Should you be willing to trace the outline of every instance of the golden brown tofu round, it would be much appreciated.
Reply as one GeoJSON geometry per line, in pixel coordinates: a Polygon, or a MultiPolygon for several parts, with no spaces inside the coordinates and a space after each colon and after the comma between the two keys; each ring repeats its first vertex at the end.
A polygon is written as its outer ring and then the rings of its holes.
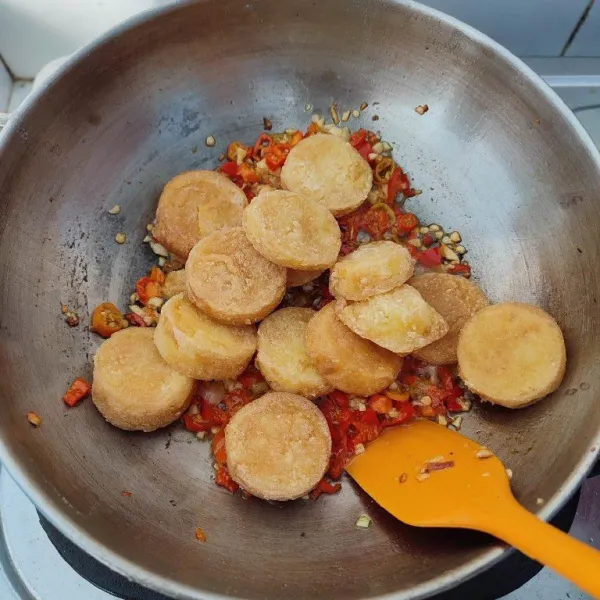
{"type": "Polygon", "coordinates": [[[265,378],[273,390],[294,393],[312,399],[333,391],[333,386],[323,379],[308,354],[306,346],[306,332],[308,323],[316,312],[310,309],[289,307],[275,311],[261,322],[258,329],[258,349],[256,363],[265,378]]]}
{"type": "Polygon", "coordinates": [[[248,365],[256,349],[257,341],[256,329],[253,325],[241,326],[233,326],[218,322],[206,315],[185,298],[183,294],[178,294],[166,302],[161,311],[160,318],[154,334],[154,341],[159,352],[164,360],[179,372],[195,379],[208,380],[234,379],[243,372],[248,365]]]}
{"type": "Polygon", "coordinates": [[[336,262],[341,246],[341,233],[337,222],[327,208],[317,202],[288,191],[261,191],[244,211],[243,224],[246,235],[256,250],[266,258],[276,264],[295,269],[314,270],[328,268],[336,262]]]}
{"type": "Polygon", "coordinates": [[[152,233],[154,238],[158,241],[169,251],[184,261],[192,248],[200,239],[221,228],[241,225],[243,211],[247,204],[247,200],[243,191],[226,177],[215,171],[198,170],[181,173],[167,183],[159,200],[156,215],[156,224],[152,233]]]}
{"type": "Polygon", "coordinates": [[[520,408],[530,405],[557,389],[563,378],[566,366],[566,351],[563,335],[556,321],[542,309],[532,305],[520,303],[502,303],[483,308],[467,321],[459,335],[458,352],[459,374],[468,388],[486,400],[510,408],[520,408]]]}
{"type": "Polygon", "coordinates": [[[387,388],[396,378],[401,370],[403,358],[357,335],[344,325],[336,316],[334,304],[330,303],[313,316],[307,327],[307,347],[309,355],[323,377],[335,388],[350,394],[369,396],[387,388]]]}
{"type": "Polygon", "coordinates": [[[315,487],[325,473],[328,466],[331,450],[331,439],[328,425],[321,411],[310,401],[298,395],[281,392],[271,392],[244,406],[231,419],[225,430],[225,443],[227,455],[227,466],[233,480],[253,495],[262,499],[284,501],[302,497],[315,487]]]}
{"type": "Polygon", "coordinates": [[[331,270],[329,289],[334,297],[355,301],[363,300],[371,296],[387,292],[405,283],[412,275],[414,271],[414,261],[407,249],[393,241],[379,241],[363,245],[350,254],[339,260],[331,270]]]}
{"type": "Polygon", "coordinates": [[[168,425],[178,419],[189,406],[195,389],[195,381],[191,378],[181,374],[166,363],[160,355],[153,342],[154,331],[150,328],[132,327],[116,332],[100,346],[95,355],[92,394],[93,402],[107,421],[116,427],[126,430],[136,430],[149,432],[168,425]]]}
{"type": "Polygon", "coordinates": [[[448,365],[457,363],[457,347],[459,334],[466,321],[474,314],[486,306],[488,302],[484,293],[475,283],[462,277],[445,273],[428,273],[412,278],[408,283],[420,292],[425,301],[437,311],[448,323],[449,331],[444,337],[422,348],[416,350],[412,353],[420,359],[431,364],[440,365],[448,365]]]}
{"type": "Polygon", "coordinates": [[[181,269],[176,271],[172,271],[166,274],[165,281],[163,285],[163,295],[168,299],[178,294],[186,292],[186,280],[185,269],[181,269]]]}
{"type": "Polygon", "coordinates": [[[389,292],[370,297],[363,301],[348,303],[344,300],[337,300],[335,304],[338,318],[354,332],[395,353],[406,355],[443,337],[448,331],[448,325],[441,315],[428,305],[417,290],[405,284],[389,292]]]}
{"type": "Polygon", "coordinates": [[[247,238],[242,227],[217,231],[202,240],[191,250],[186,266],[186,289],[189,299],[201,310],[216,320],[235,325],[251,324],[262,319],[275,309],[285,294],[286,286],[286,269],[269,261],[256,251],[247,238]]]}
{"type": "Polygon", "coordinates": [[[284,188],[320,203],[329,209],[334,215],[339,216],[352,212],[362,204],[371,190],[373,177],[371,167],[349,143],[340,137],[328,134],[316,134],[302,140],[291,150],[281,171],[281,181],[284,188]]]}
{"type": "Polygon", "coordinates": [[[317,271],[304,271],[291,269],[287,269],[286,280],[286,284],[288,288],[299,287],[307,284],[313,281],[319,277],[324,271],[319,270],[317,271]]]}

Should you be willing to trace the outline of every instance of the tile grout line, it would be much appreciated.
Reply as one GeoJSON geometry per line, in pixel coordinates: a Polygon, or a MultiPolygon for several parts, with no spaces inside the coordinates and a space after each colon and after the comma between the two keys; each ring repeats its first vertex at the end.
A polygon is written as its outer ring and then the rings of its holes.
{"type": "Polygon", "coordinates": [[[572,44],[581,28],[584,24],[588,17],[594,5],[595,0],[589,0],[588,4],[584,10],[578,21],[562,49],[559,56],[564,57],[572,44]]]}
{"type": "Polygon", "coordinates": [[[0,55],[0,65],[2,65],[6,70],[13,82],[13,84],[16,79],[14,73],[13,73],[1,54],[0,55]]]}

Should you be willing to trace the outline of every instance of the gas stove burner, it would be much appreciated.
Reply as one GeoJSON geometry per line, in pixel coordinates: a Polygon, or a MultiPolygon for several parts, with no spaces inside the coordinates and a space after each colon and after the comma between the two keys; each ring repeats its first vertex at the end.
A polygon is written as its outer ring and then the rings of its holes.
{"type": "Polygon", "coordinates": [[[86,553],[69,540],[42,515],[38,513],[40,524],[50,540],[61,556],[79,575],[97,587],[123,600],[169,600],[168,597],[143,587],[116,573],[86,553]]]}
{"type": "MultiPolygon", "coordinates": [[[[165,596],[142,587],[117,574],[85,553],[63,535],[45,518],[39,514],[40,524],[61,556],[79,575],[98,587],[123,600],[169,600],[165,596]]],[[[435,596],[434,600],[497,600],[515,591],[535,576],[543,568],[540,564],[515,551],[495,566],[458,587],[445,593],[435,596]]],[[[566,533],[570,529],[575,517],[580,497],[579,490],[551,522],[566,533]]]]}
{"type": "MultiPolygon", "coordinates": [[[[142,587],[115,573],[88,555],[63,536],[59,531],[37,512],[32,504],[3,468],[0,473],[0,600],[82,600],[108,600],[115,597],[130,600],[168,600],[165,596],[142,587]]],[[[533,598],[552,598],[556,600],[591,600],[574,586],[548,569],[541,569],[540,565],[514,551],[498,564],[455,589],[435,597],[435,600],[529,600],[533,598]]],[[[599,547],[600,511],[596,499],[600,491],[600,476],[585,481],[583,487],[559,513],[553,521],[554,525],[595,547],[599,547]]]]}

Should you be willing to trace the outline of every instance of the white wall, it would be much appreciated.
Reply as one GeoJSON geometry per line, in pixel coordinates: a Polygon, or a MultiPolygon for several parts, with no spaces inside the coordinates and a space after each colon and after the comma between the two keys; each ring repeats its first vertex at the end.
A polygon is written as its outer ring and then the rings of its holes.
{"type": "Polygon", "coordinates": [[[22,78],[33,78],[42,67],[52,59],[69,54],[119,22],[136,13],[163,4],[168,4],[170,0],[0,0],[0,54],[16,76],[22,78]]]}

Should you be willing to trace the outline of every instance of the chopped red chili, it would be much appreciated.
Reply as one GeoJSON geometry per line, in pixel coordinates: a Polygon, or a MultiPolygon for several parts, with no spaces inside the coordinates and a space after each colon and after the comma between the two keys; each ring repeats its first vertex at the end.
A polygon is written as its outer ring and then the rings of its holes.
{"type": "Polygon", "coordinates": [[[434,247],[436,248],[431,248],[423,252],[421,252],[417,255],[417,259],[419,263],[426,267],[432,267],[440,265],[442,261],[442,258],[439,247],[434,247]]]}
{"type": "Polygon", "coordinates": [[[449,370],[443,367],[438,367],[438,374],[440,381],[445,393],[443,400],[448,411],[453,412],[460,412],[464,411],[463,405],[458,401],[463,395],[463,391],[457,383],[449,370]]]}
{"type": "Polygon", "coordinates": [[[143,318],[138,315],[134,313],[125,313],[124,317],[131,325],[141,327],[145,327],[147,326],[143,318]]]}
{"type": "Polygon", "coordinates": [[[63,401],[69,406],[72,407],[76,406],[81,400],[88,396],[91,391],[92,387],[87,381],[82,378],[77,378],[71,385],[63,397],[63,401]]]}
{"type": "Polygon", "coordinates": [[[216,484],[226,489],[232,493],[235,493],[239,489],[239,485],[232,479],[227,469],[223,466],[219,466],[216,472],[215,480],[216,484]]]}
{"type": "Polygon", "coordinates": [[[272,137],[267,134],[261,134],[257,139],[253,149],[253,153],[255,157],[263,157],[263,151],[267,148],[272,144],[272,137]]]}
{"type": "Polygon", "coordinates": [[[428,233],[424,235],[423,236],[421,240],[423,244],[423,245],[428,246],[432,245],[436,240],[435,239],[431,234],[428,233]]]}
{"type": "Polygon", "coordinates": [[[373,151],[371,140],[372,139],[368,131],[364,129],[360,129],[352,134],[350,140],[351,145],[355,148],[364,159],[368,161],[368,157],[373,151]]]}
{"type": "Polygon", "coordinates": [[[351,442],[354,448],[359,444],[367,444],[375,440],[381,432],[381,425],[376,412],[371,407],[364,411],[360,411],[360,416],[352,421],[349,433],[351,437],[351,442]]]}
{"type": "Polygon", "coordinates": [[[335,390],[328,395],[336,404],[342,408],[347,409],[349,406],[349,399],[347,394],[338,390],[335,390]]]}
{"type": "Polygon", "coordinates": [[[418,218],[412,213],[405,213],[400,215],[397,219],[397,225],[401,233],[407,233],[411,231],[419,225],[418,218]]]}
{"type": "Polygon", "coordinates": [[[408,250],[412,257],[416,259],[419,253],[419,251],[416,247],[411,244],[406,244],[405,247],[408,250]]]}
{"type": "Polygon", "coordinates": [[[244,164],[240,165],[238,171],[239,176],[243,179],[244,182],[249,183],[256,183],[260,181],[260,177],[258,173],[255,169],[248,165],[244,163],[244,164]]]}
{"type": "Polygon", "coordinates": [[[281,154],[270,153],[266,157],[266,162],[267,166],[271,171],[275,171],[283,165],[285,161],[285,157],[281,154]]]}
{"type": "Polygon", "coordinates": [[[224,174],[230,177],[235,177],[238,173],[238,167],[237,163],[233,161],[229,161],[220,166],[220,171],[224,174]]]}
{"type": "Polygon", "coordinates": [[[309,496],[311,500],[316,500],[322,494],[335,494],[341,490],[341,484],[337,483],[333,484],[325,479],[322,479],[317,485],[311,492],[309,496]]]}
{"type": "Polygon", "coordinates": [[[149,275],[150,279],[160,285],[164,284],[166,278],[165,274],[162,269],[156,266],[152,266],[151,270],[149,275]]]}
{"type": "Polygon", "coordinates": [[[221,467],[226,465],[227,458],[225,446],[225,429],[223,426],[213,438],[211,448],[216,461],[221,467]]]}
{"type": "Polygon", "coordinates": [[[136,284],[136,291],[142,304],[146,305],[151,298],[156,297],[160,297],[161,293],[161,285],[149,277],[145,276],[140,279],[136,284]]]}
{"type": "Polygon", "coordinates": [[[234,390],[228,393],[225,397],[224,402],[226,409],[229,418],[233,416],[237,411],[245,405],[249,403],[252,399],[246,390],[241,389],[239,390],[234,390]]]}
{"type": "Polygon", "coordinates": [[[386,395],[381,394],[377,394],[370,397],[369,400],[369,405],[376,413],[383,414],[387,414],[391,411],[393,407],[393,403],[391,398],[386,395]]]}
{"type": "Polygon", "coordinates": [[[449,270],[452,274],[461,275],[466,278],[469,278],[471,275],[471,267],[467,264],[462,263],[458,264],[452,266],[450,270],[449,270]]]}
{"type": "Polygon", "coordinates": [[[395,200],[399,192],[402,192],[405,196],[410,187],[410,183],[408,177],[400,167],[397,164],[388,182],[388,201],[391,205],[395,200]]]}
{"type": "Polygon", "coordinates": [[[214,406],[208,402],[203,400],[201,403],[201,410],[202,420],[210,422],[212,428],[224,425],[229,421],[229,417],[225,410],[218,406],[214,406]]]}
{"type": "Polygon", "coordinates": [[[364,143],[357,147],[356,149],[363,158],[368,161],[369,159],[369,155],[373,153],[373,149],[371,145],[367,142],[364,142],[364,143]]]}
{"type": "Polygon", "coordinates": [[[251,364],[246,371],[239,376],[237,380],[244,388],[248,389],[257,383],[265,381],[264,377],[258,369],[251,364]]]}
{"type": "Polygon", "coordinates": [[[278,144],[269,146],[266,150],[266,155],[265,160],[268,168],[273,171],[277,170],[284,164],[290,149],[290,144],[278,144]]]}
{"type": "Polygon", "coordinates": [[[378,240],[383,239],[385,233],[390,230],[390,218],[388,212],[379,208],[376,208],[365,202],[357,211],[346,217],[342,217],[339,221],[342,231],[342,242],[347,244],[351,249],[355,249],[354,247],[359,231],[366,233],[374,240],[378,240]]]}
{"type": "Polygon", "coordinates": [[[123,317],[118,308],[113,304],[108,302],[104,302],[95,309],[92,315],[91,330],[105,338],[109,337],[114,333],[121,330],[124,327],[122,321],[123,317]]]}
{"type": "Polygon", "coordinates": [[[350,140],[350,144],[355,148],[360,147],[366,141],[367,133],[366,129],[359,129],[359,130],[351,134],[350,140]]]}
{"type": "Polygon", "coordinates": [[[399,415],[384,420],[382,425],[385,429],[385,427],[390,427],[398,425],[405,423],[409,421],[415,417],[415,411],[413,406],[408,402],[403,402],[395,405],[395,408],[399,415]]]}
{"type": "Polygon", "coordinates": [[[346,447],[341,445],[332,450],[328,471],[328,475],[335,480],[339,479],[343,473],[352,455],[348,451],[346,447]]]}
{"type": "Polygon", "coordinates": [[[293,147],[294,146],[300,141],[302,140],[304,136],[303,136],[302,132],[298,130],[291,137],[290,145],[293,147]]]}
{"type": "Polygon", "coordinates": [[[211,430],[211,425],[209,421],[204,421],[202,417],[199,413],[193,415],[188,412],[183,415],[184,424],[187,430],[194,432],[203,432],[211,430]]]}

